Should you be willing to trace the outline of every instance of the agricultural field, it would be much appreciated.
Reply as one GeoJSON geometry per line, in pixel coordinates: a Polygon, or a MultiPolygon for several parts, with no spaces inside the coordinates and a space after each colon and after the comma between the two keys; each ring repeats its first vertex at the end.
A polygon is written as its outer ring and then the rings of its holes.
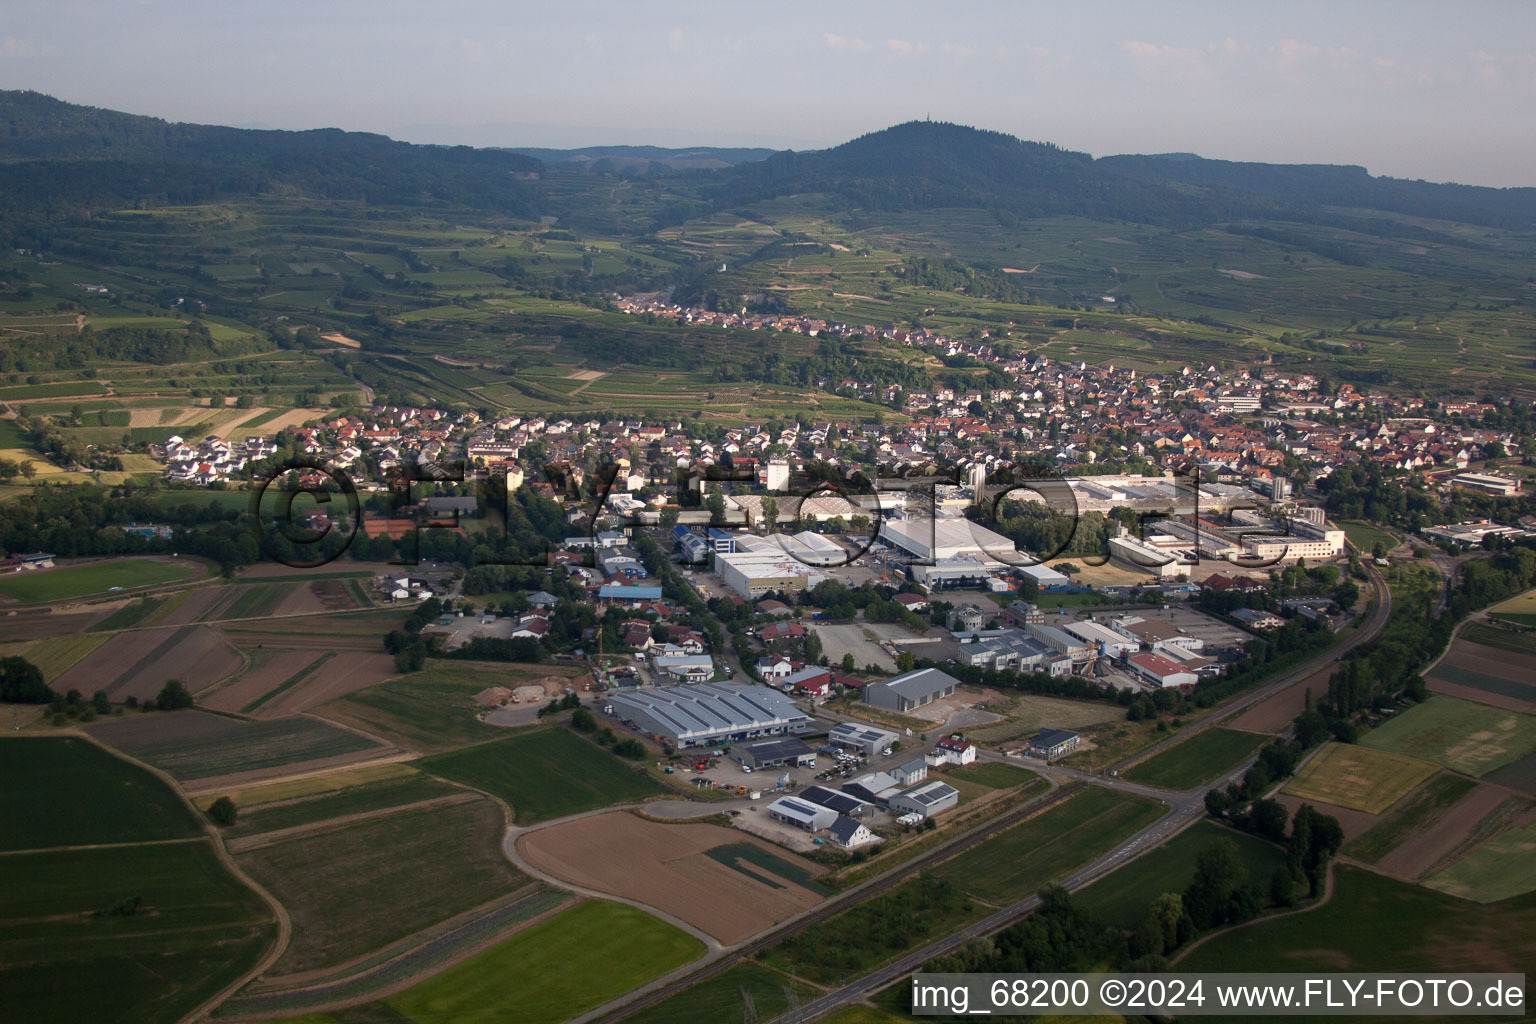
{"type": "Polygon", "coordinates": [[[0,776],[14,781],[26,777],[28,784],[0,786],[0,819],[7,823],[0,833],[0,850],[26,850],[68,845],[152,841],[203,836],[202,825],[183,802],[152,774],[79,737],[7,737],[0,744],[0,776]]]}
{"type": "MultiPolygon", "coordinates": [[[[41,671],[46,681],[51,682],[76,663],[90,654],[108,640],[107,636],[88,634],[63,634],[42,639],[26,647],[21,653],[41,671]]],[[[69,692],[67,687],[61,692],[69,692]]]]}
{"type": "Polygon", "coordinates": [[[1491,772],[1485,777],[1486,781],[1531,795],[1536,797],[1536,753],[1491,772]]]}
{"type": "MultiPolygon", "coordinates": [[[[397,763],[371,766],[375,774],[384,769],[397,769],[387,774],[349,784],[345,777],[348,770],[310,777],[329,784],[335,788],[278,800],[264,800],[260,794],[262,786],[235,792],[232,797],[240,808],[240,816],[236,824],[222,830],[230,843],[266,833],[335,821],[339,819],[427,801],[467,795],[463,790],[397,763]]],[[[216,797],[211,793],[198,799],[199,805],[211,804],[216,797]]],[[[363,774],[368,769],[351,769],[363,774]]]]}
{"type": "Polygon", "coordinates": [[[241,668],[241,658],[219,633],[206,626],[190,625],[174,629],[144,629],[119,632],[73,665],[56,679],[58,690],[78,689],[85,694],[103,688],[113,700],[121,701],[130,696],[142,701],[154,699],[169,679],[179,679],[196,695],[241,668]]]}
{"type": "Polygon", "coordinates": [[[1270,917],[1222,934],[1218,940],[1204,943],[1176,962],[1178,971],[1244,971],[1263,963],[1272,971],[1346,971],[1523,972],[1529,968],[1528,950],[1536,943],[1536,895],[1527,895],[1475,909],[1467,901],[1347,865],[1337,865],[1332,899],[1308,913],[1270,917]]]}
{"type": "Polygon", "coordinates": [[[499,847],[505,818],[495,802],[459,791],[429,804],[385,810],[359,820],[314,823],[312,827],[294,826],[294,832],[246,836],[231,845],[238,865],[272,893],[288,911],[294,925],[290,942],[271,971],[280,976],[335,966],[388,945],[456,915],[508,895],[533,883],[509,864],[499,847]],[[432,884],[422,884],[423,872],[429,872],[432,884]]]}
{"type": "Polygon", "coordinates": [[[51,603],[108,592],[111,588],[130,589],[153,586],[191,578],[205,571],[202,564],[192,560],[173,560],[153,558],[110,560],[45,569],[19,574],[9,574],[0,579],[0,596],[22,604],[51,603]]]}
{"type": "Polygon", "coordinates": [[[1523,827],[1511,828],[1490,840],[1445,870],[1426,879],[1424,884],[1433,889],[1481,903],[1490,903],[1526,894],[1536,889],[1536,823],[1523,827]]]}
{"type": "Polygon", "coordinates": [[[89,727],[93,737],[164,770],[183,783],[315,762],[333,763],[344,755],[375,755],[389,750],[354,732],[305,717],[263,722],[250,722],[190,709],[177,711],[146,713],[89,727]]]}
{"type": "Polygon", "coordinates": [[[215,794],[204,794],[194,798],[197,805],[204,810],[220,796],[228,796],[238,808],[251,809],[279,803],[297,803],[313,797],[329,795],[343,790],[420,774],[402,762],[388,761],[339,768],[266,782],[259,781],[221,790],[215,794]]]}
{"type": "Polygon", "coordinates": [[[253,713],[276,694],[281,688],[296,685],[315,671],[334,653],[309,650],[258,649],[244,651],[247,663],[244,669],[219,688],[201,697],[200,705],[210,710],[228,713],[253,713]]]}
{"type": "Polygon", "coordinates": [[[179,1019],[254,967],[278,932],[269,908],[222,866],[200,822],[173,791],[149,773],[77,737],[14,737],[0,740],[0,769],[9,779],[27,773],[29,786],[6,786],[0,796],[6,885],[0,887],[0,1002],[8,1018],[34,1020],[105,1020],[154,1022],[179,1019]],[[102,849],[86,844],[121,843],[102,849]]]}
{"type": "Polygon", "coordinates": [[[1489,615],[1497,620],[1502,620],[1522,626],[1536,626],[1536,590],[1532,590],[1498,604],[1489,609],[1489,615]]]}
{"type": "MultiPolygon", "coordinates": [[[[277,685],[242,705],[242,710],[258,718],[267,719],[315,711],[345,695],[367,689],[395,674],[396,670],[392,656],[382,652],[358,650],[337,639],[334,651],[321,651],[319,659],[283,678],[277,685]]],[[[314,653],[314,647],[299,648],[302,653],[314,653]]],[[[373,731],[364,728],[371,736],[373,731]]]]}
{"type": "Polygon", "coordinates": [[[1304,763],[1282,792],[1293,796],[1335,804],[1370,814],[1379,814],[1435,773],[1436,765],[1413,757],[1359,745],[1329,743],[1304,763]]]}
{"type": "Polygon", "coordinates": [[[750,961],[743,961],[722,973],[625,1018],[626,1024],[673,1024],[684,1021],[732,1021],[747,1014],[743,992],[748,994],[759,1019],[771,1019],[790,1007],[785,989],[794,990],[800,1003],[807,1002],[817,994],[816,990],[786,975],[750,961]]]}
{"type": "Polygon", "coordinates": [[[1257,752],[1266,741],[1265,737],[1246,732],[1214,727],[1199,732],[1189,739],[1142,761],[1122,774],[1131,781],[1166,789],[1179,790],[1189,789],[1220,777],[1257,752]]]}
{"type": "Polygon", "coordinates": [[[155,612],[166,602],[164,598],[147,597],[128,602],[91,627],[91,632],[107,632],[128,629],[138,625],[155,612]]]}
{"type": "Polygon", "coordinates": [[[1098,786],[1093,786],[939,865],[930,872],[986,902],[1000,906],[1028,897],[1048,882],[1067,875],[1158,818],[1163,808],[1156,801],[1098,786]]]}
{"type": "Polygon", "coordinates": [[[500,740],[422,758],[415,764],[423,771],[485,791],[511,805],[516,824],[528,824],[617,804],[638,802],[665,792],[661,785],[598,746],[562,728],[535,728],[500,740]]]}
{"type": "Polygon", "coordinates": [[[824,895],[813,880],[827,869],[730,828],[704,823],[658,823],[621,811],[577,819],[526,833],[517,842],[519,853],[536,869],[583,887],[636,900],[692,924],[728,945],[739,943],[820,902],[824,895]]]}
{"type": "Polygon", "coordinates": [[[1432,691],[1517,711],[1526,711],[1536,708],[1536,688],[1531,671],[1532,660],[1536,657],[1536,635],[1495,624],[1497,620],[1467,624],[1444,655],[1426,674],[1426,681],[1432,691]]]}
{"type": "MultiPolygon", "coordinates": [[[[404,749],[432,753],[489,741],[506,735],[502,728],[479,721],[474,696],[492,685],[513,688],[545,678],[553,667],[499,664],[494,666],[468,662],[434,662],[419,671],[347,695],[318,708],[318,714],[335,721],[354,726],[387,739],[404,749]]],[[[395,674],[391,660],[389,674],[395,674]]]]}
{"type": "Polygon", "coordinates": [[[1422,704],[1403,712],[1364,736],[1361,741],[1364,746],[1406,754],[1426,759],[1456,771],[1480,777],[1536,752],[1536,717],[1437,694],[1422,704]]]}
{"type": "Polygon", "coordinates": [[[1471,780],[1458,775],[1441,772],[1392,808],[1377,824],[1363,835],[1349,842],[1342,851],[1362,863],[1376,864],[1411,837],[1426,833],[1435,828],[1451,809],[1471,792],[1477,784],[1471,780]]]}
{"type": "Polygon", "coordinates": [[[1201,821],[1097,880],[1073,896],[1075,902],[1104,920],[1132,932],[1141,924],[1155,896],[1165,892],[1182,893],[1194,879],[1196,860],[1201,851],[1219,839],[1232,841],[1247,873],[1246,883],[1266,887],[1274,871],[1285,864],[1286,857],[1284,848],[1252,835],[1206,821],[1201,821]]]}
{"type": "Polygon", "coordinates": [[[521,1024],[558,1024],[616,998],[690,962],[703,953],[702,944],[684,932],[632,907],[599,900],[589,900],[529,927],[484,952],[383,1001],[392,1019],[425,1024],[446,1020],[480,1022],[516,1020],[521,1024]]]}

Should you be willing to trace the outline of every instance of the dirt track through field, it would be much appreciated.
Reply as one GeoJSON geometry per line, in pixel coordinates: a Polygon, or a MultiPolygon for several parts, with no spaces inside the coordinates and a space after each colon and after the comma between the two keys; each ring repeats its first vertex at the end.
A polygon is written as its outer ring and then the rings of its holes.
{"type": "Polygon", "coordinates": [[[757,876],[773,879],[771,885],[707,856],[705,850],[746,842],[818,875],[823,869],[742,832],[712,824],[659,824],[626,812],[613,812],[577,819],[527,833],[516,842],[519,853],[538,870],[582,886],[643,902],[691,924],[728,945],[738,943],[822,901],[821,895],[755,865],[746,865],[757,876]]]}

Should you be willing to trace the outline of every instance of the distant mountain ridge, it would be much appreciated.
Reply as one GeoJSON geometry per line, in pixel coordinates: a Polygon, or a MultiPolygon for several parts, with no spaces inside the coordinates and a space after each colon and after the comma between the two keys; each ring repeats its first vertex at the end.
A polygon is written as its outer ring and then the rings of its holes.
{"type": "MultiPolygon", "coordinates": [[[[521,213],[529,212],[529,190],[520,178],[543,169],[538,160],[513,152],[455,147],[416,146],[375,134],[326,129],[307,131],[256,130],[182,123],[67,103],[33,91],[0,91],[0,186],[89,206],[102,202],[155,199],[171,202],[194,202],[265,191],[282,191],[374,202],[438,200],[521,213]]],[[[16,195],[3,201],[14,208],[16,195]]]]}
{"type": "Polygon", "coordinates": [[[573,166],[599,173],[645,173],[656,167],[674,170],[712,170],[764,160],[776,151],[766,148],[692,147],[672,148],[649,146],[616,145],[560,149],[524,147],[507,147],[508,151],[519,153],[539,160],[546,166],[573,166]]]}
{"type": "Polygon", "coordinates": [[[1022,141],[1008,134],[925,120],[896,125],[823,151],[779,153],[760,163],[733,168],[723,193],[736,202],[804,192],[831,192],[873,209],[894,210],[971,206],[989,209],[1006,219],[1066,214],[1152,223],[1208,223],[1247,218],[1324,219],[1329,205],[1504,227],[1536,226],[1536,188],[1502,189],[1373,177],[1362,167],[1339,165],[1281,165],[1211,160],[1188,154],[1094,157],[1043,143],[1022,141]]]}
{"type": "MultiPolygon", "coordinates": [[[[1064,215],[1184,227],[1272,219],[1345,225],[1369,220],[1373,211],[1505,228],[1536,227],[1536,188],[1501,189],[1375,177],[1359,166],[1251,164],[1207,159],[1188,154],[1092,156],[994,131],[930,121],[902,123],[825,150],[772,152],[749,148],[602,146],[573,149],[491,149],[413,145],[375,134],[328,129],[295,132],[187,124],[73,104],[31,91],[0,91],[0,214],[38,218],[121,204],[206,202],[228,196],[270,193],[361,199],[375,204],[441,202],[529,217],[549,212],[549,192],[536,180],[545,169],[576,169],[626,176],[674,176],[690,197],[675,209],[697,212],[735,208],[777,196],[819,192],[841,198],[850,210],[886,211],[973,208],[989,211],[1004,224],[1064,215]]],[[[1404,224],[1392,230],[1428,231],[1404,224]]]]}

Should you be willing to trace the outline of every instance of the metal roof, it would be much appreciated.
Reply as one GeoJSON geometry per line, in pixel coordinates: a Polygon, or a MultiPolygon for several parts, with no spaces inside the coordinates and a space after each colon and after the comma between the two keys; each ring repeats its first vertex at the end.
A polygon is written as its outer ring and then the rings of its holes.
{"type": "Polygon", "coordinates": [[[871,686],[883,688],[907,698],[916,698],[925,697],[944,689],[957,687],[961,684],[959,680],[938,669],[928,668],[913,671],[871,686]]]}
{"type": "Polygon", "coordinates": [[[746,684],[718,683],[702,683],[612,694],[607,701],[617,709],[647,714],[672,727],[679,737],[705,733],[810,722],[810,718],[785,695],[770,688],[746,684]]]}

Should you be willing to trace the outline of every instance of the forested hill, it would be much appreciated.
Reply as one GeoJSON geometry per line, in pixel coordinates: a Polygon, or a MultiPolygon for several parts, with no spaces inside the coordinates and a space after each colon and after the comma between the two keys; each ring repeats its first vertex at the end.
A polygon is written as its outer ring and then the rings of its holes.
{"type": "Polygon", "coordinates": [[[1297,209],[1331,206],[1373,210],[1504,228],[1528,228],[1536,225],[1536,188],[1495,188],[1370,176],[1366,168],[1344,165],[1299,165],[1234,162],[1176,154],[1163,156],[1112,156],[1095,161],[1099,169],[1139,180],[1227,190],[1263,196],[1280,205],[1297,209]]]}
{"type": "MultiPolygon", "coordinates": [[[[554,211],[580,224],[601,200],[597,191],[551,185],[538,172],[581,170],[632,178],[641,184],[635,206],[678,207],[688,215],[737,207],[778,196],[811,193],[828,194],[848,210],[893,211],[965,207],[988,210],[1004,225],[1059,214],[1178,227],[1260,220],[1308,221],[1369,228],[1371,211],[1514,229],[1536,227],[1536,188],[1498,189],[1373,177],[1360,167],[1238,163],[1181,155],[1099,158],[997,132],[938,122],[911,122],[871,133],[827,150],[765,154],[763,150],[612,146],[570,150],[515,150],[411,145],[379,135],[329,129],[295,132],[186,124],[66,103],[34,91],[0,91],[0,217],[25,225],[113,206],[197,203],[260,192],[365,200],[372,204],[448,203],[529,218],[554,211]]],[[[1398,224],[1393,232],[1429,230],[1398,224]]]]}
{"type": "Polygon", "coordinates": [[[562,149],[513,147],[509,150],[532,157],[549,166],[564,166],[600,173],[646,173],[652,170],[712,170],[763,160],[776,151],[770,149],[705,147],[674,148],[617,145],[562,149]]]}
{"type": "Polygon", "coordinates": [[[823,151],[783,153],[726,171],[721,196],[725,202],[745,202],[782,195],[822,191],[844,197],[850,204],[880,211],[970,207],[989,209],[1005,221],[1064,214],[1172,225],[1247,219],[1328,220],[1324,206],[1342,206],[1511,228],[1536,226],[1536,189],[1497,189],[1372,177],[1362,167],[1236,163],[1181,155],[1165,157],[1121,156],[1096,159],[1047,144],[1022,141],[1006,134],[938,122],[908,122],[823,151]]]}
{"type": "Polygon", "coordinates": [[[879,211],[965,207],[989,209],[1005,220],[1069,213],[1092,217],[1146,218],[1148,202],[1164,205],[1179,200],[1168,187],[1112,186],[1089,156],[1042,143],[1026,142],[1002,133],[937,122],[911,122],[866,135],[825,151],[786,152],[728,171],[722,198],[728,202],[747,202],[779,195],[822,192],[841,196],[851,205],[879,211]]]}
{"type": "Polygon", "coordinates": [[[538,160],[512,151],[411,145],[374,134],[325,129],[310,131],[255,130],[181,123],[67,103],[33,91],[0,91],[0,185],[9,195],[4,208],[12,212],[36,202],[89,207],[112,202],[194,202],[265,191],[286,191],[333,198],[362,198],[374,203],[444,201],[523,214],[531,212],[529,185],[519,177],[542,169],[538,160]]]}

